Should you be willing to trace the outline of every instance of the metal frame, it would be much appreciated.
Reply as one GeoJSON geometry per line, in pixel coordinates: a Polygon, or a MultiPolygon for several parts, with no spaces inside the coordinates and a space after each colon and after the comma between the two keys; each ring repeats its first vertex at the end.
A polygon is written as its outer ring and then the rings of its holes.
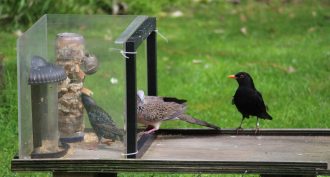
{"type": "MultiPolygon", "coordinates": [[[[147,40],[147,49],[148,87],[148,95],[157,95],[157,71],[156,64],[157,66],[156,43],[156,17],[149,17],[144,20],[142,24],[137,28],[135,30],[124,43],[125,50],[127,58],[126,61],[126,122],[127,138],[126,142],[127,146],[127,158],[136,158],[137,156],[138,148],[136,139],[137,133],[137,123],[136,100],[137,86],[136,79],[136,51],[139,46],[143,41],[143,40],[147,40]]],[[[142,148],[144,143],[140,143],[139,148],[142,148]]],[[[142,140],[142,142],[145,142],[146,140],[142,140]]],[[[140,138],[145,139],[145,137],[140,138]]]]}

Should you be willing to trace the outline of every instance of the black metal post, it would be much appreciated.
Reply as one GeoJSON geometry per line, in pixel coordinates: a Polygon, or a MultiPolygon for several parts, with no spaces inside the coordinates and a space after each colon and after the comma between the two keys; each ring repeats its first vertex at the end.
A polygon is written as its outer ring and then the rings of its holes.
{"type": "Polygon", "coordinates": [[[152,17],[145,20],[126,41],[124,47],[125,45],[126,56],[128,57],[126,60],[126,122],[127,136],[126,140],[127,144],[127,158],[136,158],[142,156],[144,150],[145,152],[150,144],[150,140],[154,138],[151,136],[140,138],[139,142],[137,142],[137,122],[136,97],[137,89],[136,78],[137,80],[136,71],[136,50],[144,40],[147,40],[147,50],[148,86],[148,95],[157,95],[157,77],[156,72],[157,68],[156,51],[156,34],[155,30],[156,22],[156,18],[152,17]],[[143,151],[138,155],[136,154],[137,150],[143,151]]]}
{"type": "Polygon", "coordinates": [[[137,119],[136,100],[137,87],[136,80],[136,54],[134,54],[135,50],[135,43],[133,42],[126,42],[125,44],[126,56],[128,57],[126,60],[126,119],[127,141],[127,158],[135,158],[137,154],[133,154],[137,151],[136,133],[137,129],[137,122],[136,117],[137,119]]]}
{"type": "MultiPolygon", "coordinates": [[[[148,80],[148,95],[156,96],[157,94],[157,51],[156,32],[154,31],[152,31],[150,35],[147,38],[147,58],[148,80]]],[[[156,24],[155,25],[156,27],[156,24]]]]}

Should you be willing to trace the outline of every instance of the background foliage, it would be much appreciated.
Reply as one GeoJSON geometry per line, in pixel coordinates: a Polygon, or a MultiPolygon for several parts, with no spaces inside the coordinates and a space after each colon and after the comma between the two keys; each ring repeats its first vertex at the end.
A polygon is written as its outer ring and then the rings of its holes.
{"type": "MultiPolygon", "coordinates": [[[[113,1],[107,0],[57,0],[59,1],[51,0],[20,0],[16,1],[10,0],[0,0],[0,25],[4,26],[7,31],[13,28],[24,27],[31,25],[44,14],[49,13],[55,13],[59,14],[63,13],[78,14],[112,14],[112,7],[122,1],[111,0],[113,1]]],[[[186,5],[191,1],[185,0],[178,1],[174,0],[160,0],[154,1],[142,0],[130,1],[124,1],[128,8],[126,14],[139,14],[143,13],[154,14],[163,10],[172,8],[178,6],[186,5]]]]}

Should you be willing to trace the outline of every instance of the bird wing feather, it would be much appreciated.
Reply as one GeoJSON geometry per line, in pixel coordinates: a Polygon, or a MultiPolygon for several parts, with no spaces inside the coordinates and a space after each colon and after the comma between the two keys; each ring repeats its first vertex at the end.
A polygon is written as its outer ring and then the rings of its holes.
{"type": "Polygon", "coordinates": [[[180,104],[173,102],[165,102],[161,99],[153,97],[147,97],[144,104],[142,105],[143,109],[140,116],[142,118],[146,121],[151,122],[155,122],[173,119],[184,113],[186,107],[185,104],[180,104]]]}
{"type": "Polygon", "coordinates": [[[245,115],[253,115],[256,113],[261,112],[265,112],[266,110],[264,102],[262,98],[261,93],[254,89],[249,88],[245,87],[239,87],[235,94],[234,99],[233,98],[234,103],[240,112],[245,115]]]}
{"type": "Polygon", "coordinates": [[[257,104],[259,105],[257,105],[260,110],[264,112],[266,112],[266,106],[263,99],[262,94],[258,91],[256,89],[256,94],[255,98],[257,99],[257,104]]]}
{"type": "Polygon", "coordinates": [[[257,93],[259,96],[260,103],[264,105],[263,106],[265,107],[265,110],[268,110],[268,107],[264,102],[262,95],[258,90],[257,93]]]}
{"type": "Polygon", "coordinates": [[[88,112],[89,116],[89,118],[92,120],[90,121],[93,127],[96,126],[99,130],[103,132],[102,134],[107,135],[105,134],[112,133],[118,135],[123,135],[123,132],[119,129],[118,128],[113,120],[112,120],[110,115],[101,108],[96,106],[88,112]]]}

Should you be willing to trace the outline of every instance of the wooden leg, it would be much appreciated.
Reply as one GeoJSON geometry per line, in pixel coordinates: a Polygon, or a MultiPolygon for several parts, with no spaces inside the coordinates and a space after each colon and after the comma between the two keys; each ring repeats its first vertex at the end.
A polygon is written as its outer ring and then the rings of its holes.
{"type": "Polygon", "coordinates": [[[54,172],[53,175],[53,177],[117,177],[117,173],[90,173],[74,172],[54,172]]]}

